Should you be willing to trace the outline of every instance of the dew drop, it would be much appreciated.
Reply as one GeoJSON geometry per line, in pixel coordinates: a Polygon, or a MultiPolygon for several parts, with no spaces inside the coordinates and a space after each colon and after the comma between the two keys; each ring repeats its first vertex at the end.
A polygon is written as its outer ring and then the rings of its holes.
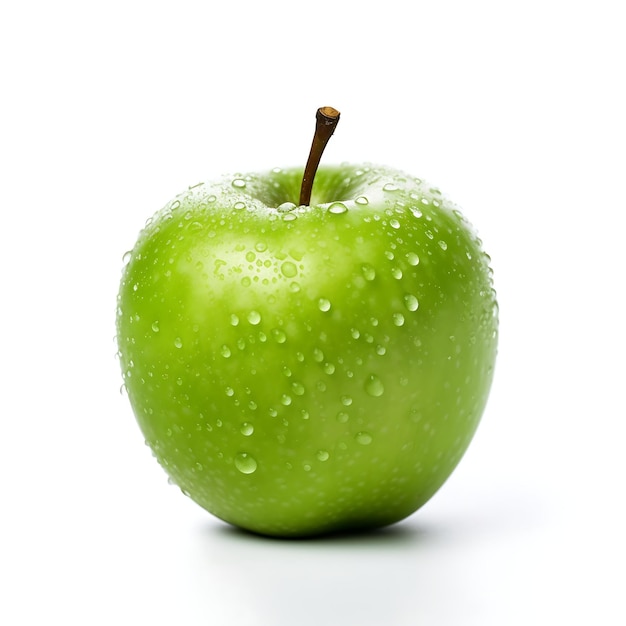
{"type": "Polygon", "coordinates": [[[360,196],[355,199],[355,203],[359,205],[367,205],[369,202],[367,197],[364,196],[360,196]]]}
{"type": "Polygon", "coordinates": [[[282,344],[286,342],[287,337],[284,331],[280,329],[276,328],[274,328],[271,332],[272,336],[277,343],[282,344]]]}
{"type": "Polygon", "coordinates": [[[328,211],[330,213],[335,215],[347,213],[348,209],[346,205],[340,202],[334,202],[329,206],[328,211]]]}
{"type": "Polygon", "coordinates": [[[335,365],[332,363],[325,363],[323,367],[325,373],[329,375],[332,375],[335,371],[335,365]]]}
{"type": "Polygon", "coordinates": [[[303,384],[298,382],[293,382],[292,385],[292,389],[293,393],[297,396],[301,396],[305,393],[305,389],[303,384]]]}
{"type": "Polygon", "coordinates": [[[229,347],[225,344],[223,345],[222,346],[220,352],[223,357],[225,358],[229,358],[231,355],[231,351],[229,347]]]}
{"type": "Polygon", "coordinates": [[[158,333],[160,330],[158,321],[154,321],[151,326],[152,330],[154,333],[158,333]]]}
{"type": "Polygon", "coordinates": [[[183,344],[183,343],[180,337],[176,337],[174,341],[174,343],[175,347],[179,349],[182,348],[183,344]]]}
{"type": "Polygon", "coordinates": [[[331,303],[328,299],[324,298],[320,298],[318,301],[318,307],[320,311],[325,312],[329,311],[331,307],[331,303]]]}
{"type": "Polygon", "coordinates": [[[323,352],[319,348],[315,348],[313,351],[313,359],[317,362],[321,362],[324,360],[324,356],[323,352]]]}
{"type": "Polygon", "coordinates": [[[405,319],[402,313],[394,313],[392,317],[394,325],[398,327],[400,327],[404,325],[405,319]]]}
{"type": "Polygon", "coordinates": [[[257,468],[257,462],[250,454],[243,452],[236,454],[234,461],[235,467],[243,474],[251,474],[255,472],[257,468]]]}
{"type": "Polygon", "coordinates": [[[365,279],[369,281],[370,281],[374,280],[376,276],[376,272],[374,267],[369,264],[364,264],[361,266],[361,270],[365,279]]]}
{"type": "Polygon", "coordinates": [[[238,326],[239,322],[239,319],[237,315],[235,314],[231,314],[230,317],[230,324],[233,326],[238,326]]]}
{"type": "Polygon", "coordinates": [[[241,425],[240,431],[242,435],[247,436],[251,436],[254,432],[254,427],[251,423],[245,422],[241,425]]]}
{"type": "Polygon", "coordinates": [[[383,395],[384,391],[384,387],[383,383],[379,377],[371,373],[366,380],[365,385],[365,390],[367,394],[373,397],[379,397],[383,395]]]}
{"type": "Polygon", "coordinates": [[[361,445],[367,445],[371,444],[373,439],[371,435],[367,432],[363,431],[356,434],[355,437],[356,442],[361,445]]]}
{"type": "Polygon", "coordinates": [[[226,387],[225,392],[228,397],[232,397],[234,395],[234,391],[232,387],[226,387]]]}
{"type": "Polygon", "coordinates": [[[390,192],[394,192],[399,190],[399,187],[393,183],[386,183],[383,187],[383,191],[390,192]]]}
{"type": "Polygon", "coordinates": [[[285,405],[283,406],[287,406],[291,405],[292,401],[292,399],[289,395],[285,394],[282,394],[281,399],[281,404],[285,405]]]}
{"type": "Polygon", "coordinates": [[[391,219],[389,223],[392,228],[396,229],[396,230],[400,228],[400,224],[398,220],[396,219],[391,219]]]}
{"type": "Polygon", "coordinates": [[[284,213],[289,212],[296,208],[296,205],[292,202],[284,202],[277,207],[277,211],[284,213]]]}
{"type": "Polygon", "coordinates": [[[443,251],[447,250],[447,246],[448,247],[446,242],[442,240],[440,240],[439,239],[438,244],[443,251]]]}
{"type": "Polygon", "coordinates": [[[342,411],[338,413],[337,412],[336,418],[337,422],[341,423],[345,423],[349,420],[349,416],[348,413],[342,411]]]}
{"type": "Polygon", "coordinates": [[[405,294],[404,298],[404,302],[407,309],[412,312],[417,310],[419,304],[417,298],[412,294],[405,294]]]}
{"type": "Polygon", "coordinates": [[[261,320],[261,316],[259,312],[255,310],[251,310],[247,315],[247,319],[250,324],[253,325],[257,325],[259,324],[261,320]]]}
{"type": "Polygon", "coordinates": [[[234,208],[237,210],[242,210],[246,208],[246,204],[244,202],[240,201],[239,201],[234,204],[234,208]]]}
{"type": "Polygon", "coordinates": [[[316,457],[319,461],[324,462],[328,460],[330,455],[328,451],[321,449],[323,450],[318,450],[316,454],[316,457]]]}
{"type": "Polygon", "coordinates": [[[406,255],[407,261],[411,266],[417,266],[419,263],[419,257],[416,253],[411,252],[406,255]]]}
{"type": "Polygon", "coordinates": [[[232,186],[239,189],[245,188],[246,184],[245,180],[244,180],[240,178],[235,178],[232,182],[232,186]]]}
{"type": "Polygon", "coordinates": [[[342,395],[341,401],[344,406],[349,406],[351,405],[353,401],[351,397],[346,395],[344,395],[343,397],[342,395]]]}
{"type": "Polygon", "coordinates": [[[288,278],[292,278],[296,276],[298,272],[297,268],[295,264],[289,261],[285,261],[281,266],[281,271],[284,276],[288,278]]]}

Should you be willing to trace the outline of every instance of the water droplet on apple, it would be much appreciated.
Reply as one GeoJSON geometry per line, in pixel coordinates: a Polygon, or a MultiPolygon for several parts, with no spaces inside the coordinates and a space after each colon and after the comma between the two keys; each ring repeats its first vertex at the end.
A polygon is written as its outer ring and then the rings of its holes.
{"type": "Polygon", "coordinates": [[[152,330],[154,333],[158,333],[160,330],[158,321],[154,321],[151,326],[152,330]]]}
{"type": "Polygon", "coordinates": [[[248,313],[247,318],[248,322],[253,325],[257,325],[259,324],[261,320],[261,316],[259,312],[255,310],[252,310],[248,313]]]}
{"type": "Polygon", "coordinates": [[[331,307],[331,303],[328,299],[324,298],[320,298],[318,301],[318,307],[320,311],[325,312],[329,311],[331,307]]]}
{"type": "Polygon", "coordinates": [[[360,332],[358,329],[354,328],[351,329],[351,334],[352,338],[357,339],[360,337],[360,332]]]}
{"type": "Polygon", "coordinates": [[[337,413],[336,418],[337,422],[341,423],[345,423],[349,420],[349,416],[347,412],[342,411],[337,413]]]}
{"type": "Polygon", "coordinates": [[[394,218],[390,220],[390,226],[395,229],[399,229],[400,228],[400,224],[398,220],[394,218]]]}
{"type": "Polygon", "coordinates": [[[295,264],[289,261],[285,261],[281,266],[281,271],[284,276],[288,278],[292,278],[296,276],[298,272],[297,268],[295,264]]]}
{"type": "Polygon", "coordinates": [[[251,474],[255,472],[257,468],[257,463],[255,459],[249,454],[245,452],[240,452],[235,456],[234,463],[236,468],[243,474],[251,474]]]}
{"type": "Polygon", "coordinates": [[[277,211],[284,213],[291,211],[296,208],[297,208],[295,203],[291,202],[284,202],[277,207],[277,211]]]}
{"type": "Polygon", "coordinates": [[[355,199],[355,203],[359,205],[367,205],[369,202],[368,198],[364,196],[360,196],[355,199]]]}
{"type": "Polygon", "coordinates": [[[235,314],[231,314],[230,317],[230,324],[233,326],[238,326],[239,322],[239,319],[237,315],[235,314]]]}
{"type": "Polygon", "coordinates": [[[402,313],[394,313],[392,317],[394,325],[398,327],[400,327],[404,325],[405,319],[402,313]]]}
{"type": "Polygon", "coordinates": [[[319,461],[324,462],[328,460],[330,455],[328,451],[322,449],[317,451],[316,456],[316,457],[319,461]]]}
{"type": "Polygon", "coordinates": [[[287,406],[291,405],[292,401],[292,399],[289,395],[285,394],[282,394],[281,399],[281,404],[285,405],[283,406],[287,406]]]}
{"type": "Polygon", "coordinates": [[[286,222],[288,222],[295,221],[297,218],[297,214],[293,212],[289,212],[282,215],[282,220],[286,222]]]}
{"type": "Polygon", "coordinates": [[[355,437],[356,442],[360,444],[361,445],[367,445],[371,444],[373,439],[371,435],[367,432],[363,431],[356,434],[355,437]]]}
{"type": "Polygon", "coordinates": [[[132,251],[130,250],[126,252],[125,252],[122,258],[122,262],[124,265],[128,263],[129,262],[132,255],[132,251]]]}
{"type": "Polygon", "coordinates": [[[222,346],[220,352],[223,357],[225,358],[229,358],[231,355],[231,351],[229,347],[225,344],[223,345],[222,346]]]}
{"type": "MultiPolygon", "coordinates": [[[[231,387],[226,387],[225,392],[225,394],[229,397],[235,396],[234,395],[234,389],[231,387]]],[[[218,425],[219,426],[220,426],[219,422],[218,425]]]]}
{"type": "Polygon", "coordinates": [[[412,266],[417,266],[419,263],[419,256],[413,252],[409,252],[406,256],[408,264],[412,266]]]}
{"type": "Polygon", "coordinates": [[[325,373],[329,375],[332,375],[335,371],[335,365],[331,363],[325,363],[323,367],[325,373]]]}
{"type": "Polygon", "coordinates": [[[394,192],[399,190],[399,188],[396,184],[392,183],[386,183],[383,187],[383,191],[390,192],[394,192]]]}
{"type": "Polygon", "coordinates": [[[254,432],[254,427],[251,423],[245,422],[241,425],[240,432],[245,436],[251,436],[254,432]]]}
{"type": "Polygon", "coordinates": [[[377,345],[376,349],[376,353],[381,356],[386,354],[386,347],[382,345],[377,345]]]}
{"type": "Polygon", "coordinates": [[[340,202],[333,202],[328,209],[328,212],[336,215],[345,213],[349,210],[348,209],[346,205],[340,202]]]}
{"type": "Polygon", "coordinates": [[[246,204],[244,202],[240,201],[239,201],[234,204],[234,208],[237,210],[242,210],[246,208],[246,204]]]}
{"type": "Polygon", "coordinates": [[[397,267],[393,267],[391,271],[392,275],[395,279],[399,280],[403,277],[403,273],[401,269],[397,267]]]}
{"type": "Polygon", "coordinates": [[[324,355],[322,350],[316,347],[313,351],[313,359],[317,362],[322,362],[324,359],[324,355]]]}
{"type": "Polygon", "coordinates": [[[183,344],[183,343],[180,337],[176,337],[174,341],[174,343],[175,347],[179,349],[182,348],[183,344]]]}
{"type": "Polygon", "coordinates": [[[384,391],[384,385],[382,381],[378,376],[372,374],[367,377],[365,384],[365,390],[367,394],[373,397],[379,397],[383,395],[384,391]]]}
{"type": "Polygon", "coordinates": [[[235,178],[232,182],[232,186],[238,189],[240,189],[245,188],[246,184],[245,180],[244,180],[240,178],[235,178]]]}
{"type": "Polygon", "coordinates": [[[374,280],[376,276],[376,272],[374,267],[369,264],[362,264],[361,268],[363,275],[366,280],[370,281],[374,280]]]}
{"type": "Polygon", "coordinates": [[[344,406],[349,406],[351,405],[353,401],[351,397],[346,395],[344,395],[343,397],[342,395],[341,401],[344,406]]]}
{"type": "Polygon", "coordinates": [[[297,396],[301,396],[305,393],[305,389],[303,384],[299,382],[293,382],[292,385],[292,389],[293,393],[297,396]]]}
{"type": "Polygon", "coordinates": [[[404,298],[404,302],[406,307],[409,311],[416,311],[419,305],[417,298],[412,294],[405,294],[404,298]]]}
{"type": "Polygon", "coordinates": [[[211,194],[206,199],[207,203],[214,203],[216,200],[217,199],[215,195],[211,194]]]}
{"type": "Polygon", "coordinates": [[[447,246],[448,247],[446,242],[442,240],[440,240],[439,239],[438,244],[443,251],[447,250],[447,246]]]}
{"type": "Polygon", "coordinates": [[[287,338],[286,333],[282,330],[277,328],[273,328],[271,332],[272,336],[277,343],[281,344],[285,343],[287,338]]]}

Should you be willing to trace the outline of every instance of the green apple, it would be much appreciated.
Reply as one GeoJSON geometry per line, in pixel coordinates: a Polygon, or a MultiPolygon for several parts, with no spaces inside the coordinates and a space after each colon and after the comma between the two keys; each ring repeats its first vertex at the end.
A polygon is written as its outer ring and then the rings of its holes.
{"type": "Polygon", "coordinates": [[[476,429],[488,397],[496,357],[498,314],[489,261],[477,236],[460,211],[435,188],[405,173],[371,165],[323,166],[316,174],[310,203],[298,205],[302,169],[273,170],[263,174],[239,175],[190,187],[146,223],[124,269],[118,298],[117,335],[125,388],[146,441],[172,481],[194,501],[222,520],[257,533],[285,537],[374,528],[399,521],[417,510],[440,488],[462,457],[476,429]]]}

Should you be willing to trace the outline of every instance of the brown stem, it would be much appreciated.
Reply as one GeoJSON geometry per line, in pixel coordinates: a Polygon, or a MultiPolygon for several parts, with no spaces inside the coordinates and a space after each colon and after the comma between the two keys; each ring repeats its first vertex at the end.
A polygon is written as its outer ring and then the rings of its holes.
{"type": "Polygon", "coordinates": [[[339,111],[331,107],[320,107],[316,114],[316,125],[315,132],[308,160],[305,168],[302,182],[299,202],[300,206],[310,204],[311,195],[314,179],[324,150],[337,125],[340,115],[339,111]]]}

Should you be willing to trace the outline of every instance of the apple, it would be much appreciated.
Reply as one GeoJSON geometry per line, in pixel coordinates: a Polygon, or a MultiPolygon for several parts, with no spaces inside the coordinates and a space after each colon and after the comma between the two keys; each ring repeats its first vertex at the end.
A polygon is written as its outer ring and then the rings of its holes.
{"type": "Polygon", "coordinates": [[[403,172],[367,164],[319,167],[306,193],[301,168],[235,175],[191,186],[148,220],[124,268],[118,297],[117,336],[124,384],[140,429],[159,463],[186,495],[218,518],[249,531],[270,536],[293,537],[376,528],[407,518],[433,496],[458,464],[472,438],[485,407],[492,380],[497,347],[498,311],[489,261],[479,238],[456,206],[436,188],[403,172]]]}

